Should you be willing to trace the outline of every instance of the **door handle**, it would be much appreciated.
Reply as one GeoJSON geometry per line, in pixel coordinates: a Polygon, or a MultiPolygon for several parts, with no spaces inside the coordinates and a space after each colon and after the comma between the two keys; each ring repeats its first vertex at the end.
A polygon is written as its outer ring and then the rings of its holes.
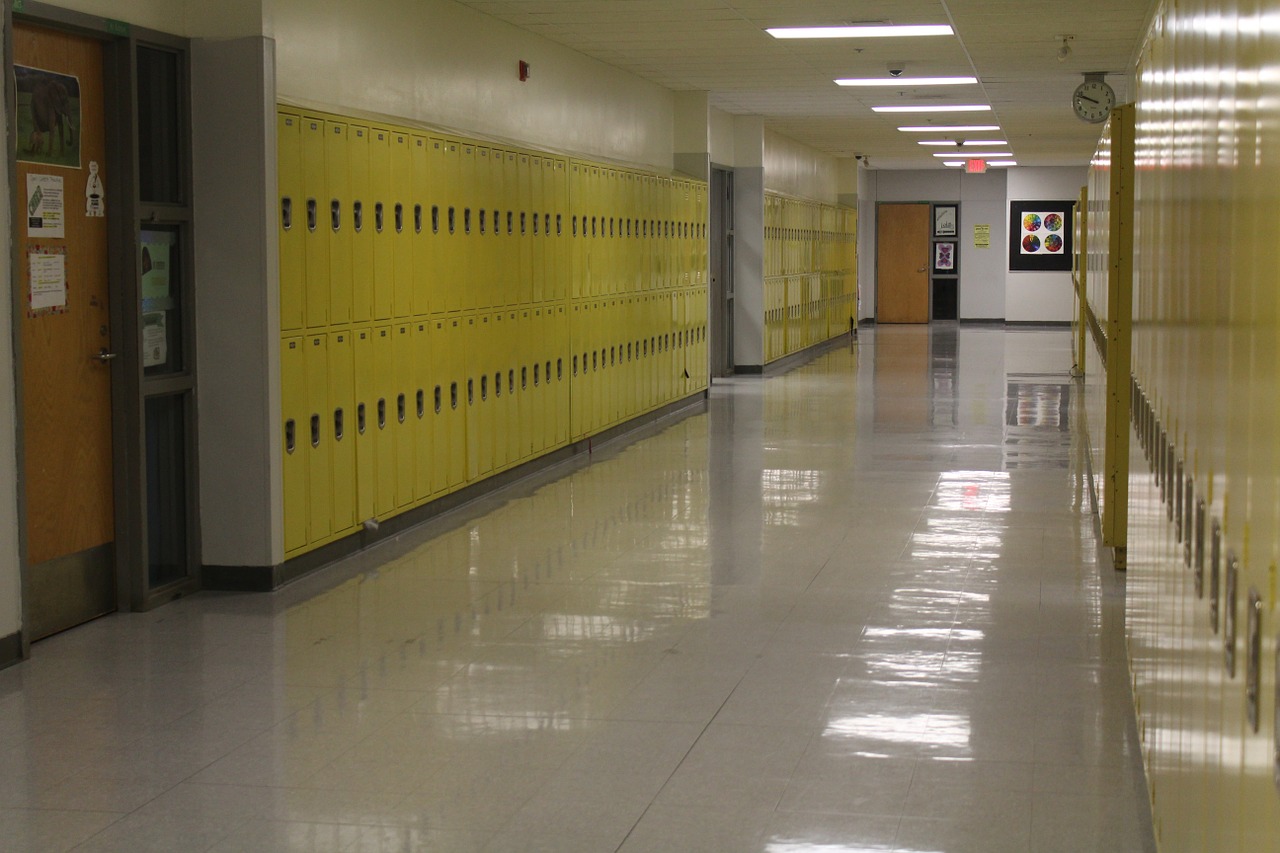
{"type": "Polygon", "coordinates": [[[922,273],[926,272],[926,267],[921,267],[916,271],[922,273]]]}
{"type": "Polygon", "coordinates": [[[118,354],[113,352],[109,352],[104,346],[99,352],[90,357],[104,364],[110,360],[117,358],[118,354]]]}

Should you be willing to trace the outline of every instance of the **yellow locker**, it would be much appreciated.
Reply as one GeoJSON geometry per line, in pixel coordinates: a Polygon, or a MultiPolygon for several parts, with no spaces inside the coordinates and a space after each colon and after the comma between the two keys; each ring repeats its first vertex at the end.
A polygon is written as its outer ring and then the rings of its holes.
{"type": "MultiPolygon", "coordinates": [[[[585,349],[582,343],[581,334],[583,319],[583,304],[574,300],[569,309],[571,332],[569,337],[570,367],[569,419],[571,435],[576,438],[584,434],[584,409],[586,376],[585,371],[586,364],[585,349]]],[[[541,323],[535,319],[537,331],[541,333],[541,323]]]]}
{"type": "Polygon", "coordinates": [[[392,343],[394,405],[391,429],[395,446],[396,505],[402,508],[411,505],[415,499],[415,480],[417,474],[415,428],[417,421],[417,374],[415,362],[416,351],[412,335],[413,324],[405,323],[394,326],[392,343]]]}
{"type": "Polygon", "coordinates": [[[417,501],[424,501],[445,488],[443,480],[436,482],[436,470],[438,466],[435,428],[442,414],[445,403],[440,370],[433,360],[434,323],[420,319],[413,324],[412,340],[413,350],[413,425],[415,470],[414,479],[414,496],[417,501]]]}
{"type": "Polygon", "coordinates": [[[495,437],[497,424],[496,397],[493,380],[496,368],[496,321],[493,315],[487,313],[476,316],[471,339],[475,344],[469,350],[470,373],[475,376],[475,411],[478,416],[475,432],[477,443],[477,475],[482,478],[494,472],[495,459],[495,437]]]}
{"type": "MultiPolygon", "coordinates": [[[[351,199],[350,203],[352,286],[352,321],[356,323],[368,322],[373,318],[374,267],[372,198],[369,152],[369,128],[350,124],[347,133],[351,199]]],[[[371,516],[363,516],[362,521],[371,516]]]]}
{"type": "Polygon", "coordinates": [[[329,332],[328,350],[329,372],[329,423],[328,428],[332,451],[333,503],[333,533],[339,535],[350,532],[360,519],[356,517],[357,490],[356,465],[354,352],[353,331],[329,332]]]}
{"type": "Polygon", "coordinates": [[[519,171],[517,187],[515,223],[515,231],[518,242],[519,288],[519,301],[525,305],[535,302],[534,287],[535,276],[533,269],[533,244],[529,221],[530,213],[533,206],[534,162],[537,158],[523,152],[519,159],[519,171]]]}
{"type": "Polygon", "coordinates": [[[520,458],[518,442],[516,435],[519,427],[518,411],[515,407],[514,371],[512,360],[514,338],[517,332],[517,316],[515,312],[508,310],[494,313],[494,353],[493,400],[495,409],[494,462],[495,470],[502,470],[520,458]]]}
{"type": "Polygon", "coordinates": [[[304,241],[306,208],[303,187],[301,117],[283,112],[278,115],[278,167],[280,282],[281,329],[287,331],[301,329],[304,323],[305,248],[304,241]]]}
{"type": "Polygon", "coordinates": [[[584,186],[583,166],[574,160],[568,167],[569,178],[568,209],[569,224],[568,233],[569,244],[568,253],[569,295],[576,300],[584,295],[583,273],[585,264],[583,247],[581,217],[583,204],[584,186]]]}
{"type": "Polygon", "coordinates": [[[452,228],[456,220],[457,144],[451,140],[431,137],[429,143],[431,193],[428,218],[432,244],[433,281],[429,285],[431,313],[457,310],[461,296],[456,286],[458,263],[457,247],[452,228]]]}
{"type": "Polygon", "coordinates": [[[566,299],[570,293],[571,267],[571,234],[570,221],[572,214],[569,199],[568,163],[565,159],[556,158],[552,160],[554,176],[552,193],[553,199],[556,231],[555,244],[555,253],[552,265],[548,273],[550,277],[550,298],[559,301],[566,299]]]}
{"type": "Polygon", "coordinates": [[[555,279],[557,248],[563,227],[561,218],[554,211],[556,198],[555,188],[556,172],[556,161],[550,157],[543,157],[542,165],[541,200],[543,256],[541,278],[542,295],[540,301],[550,301],[556,299],[556,288],[555,279]]]}
{"type": "Polygon", "coordinates": [[[543,156],[534,156],[530,158],[529,201],[527,207],[530,218],[530,230],[529,237],[530,249],[529,272],[531,279],[531,298],[534,303],[542,303],[545,298],[545,266],[546,248],[541,227],[545,199],[544,192],[543,156]]]}
{"type": "Polygon", "coordinates": [[[450,330],[456,332],[455,339],[461,343],[464,352],[459,371],[463,384],[461,388],[461,407],[464,413],[465,440],[460,444],[465,450],[466,482],[476,481],[480,474],[481,440],[481,414],[477,406],[479,402],[479,362],[481,358],[481,343],[478,339],[479,327],[476,316],[470,313],[461,317],[459,325],[450,330]]]}
{"type": "Polygon", "coordinates": [[[494,146],[490,151],[490,172],[489,203],[490,225],[484,253],[490,258],[489,276],[493,304],[498,308],[516,303],[517,294],[508,284],[505,274],[507,243],[504,238],[502,209],[505,205],[507,189],[505,183],[506,172],[505,161],[507,152],[494,146]]]}
{"type": "Polygon", "coordinates": [[[465,483],[468,475],[467,418],[466,323],[463,317],[450,317],[437,320],[433,323],[432,363],[436,368],[436,382],[441,388],[440,416],[435,428],[436,450],[436,471],[432,481],[436,492],[452,491],[465,483]]]}
{"type": "Polygon", "coordinates": [[[284,546],[286,554],[297,552],[307,545],[308,483],[307,422],[307,376],[304,344],[306,339],[299,337],[289,337],[281,340],[281,389],[283,440],[283,524],[284,546]]]}
{"type": "Polygon", "coordinates": [[[540,452],[551,446],[554,440],[554,432],[556,397],[552,358],[555,348],[553,323],[556,309],[548,304],[537,312],[534,319],[538,326],[533,344],[530,348],[530,356],[534,363],[534,375],[538,382],[534,390],[537,400],[531,427],[534,433],[534,447],[540,452]]]}
{"type": "Polygon", "coordinates": [[[433,205],[438,206],[439,194],[431,179],[430,139],[415,134],[412,138],[413,258],[412,312],[419,316],[429,314],[433,309],[433,298],[437,273],[434,254],[436,236],[433,232],[431,212],[433,205]]]}
{"type": "Polygon", "coordinates": [[[396,371],[394,339],[395,326],[383,325],[373,328],[374,392],[372,429],[375,435],[376,479],[375,508],[380,519],[394,513],[397,506],[398,445],[395,439],[396,371]]]}
{"type": "Polygon", "coordinates": [[[332,457],[331,444],[326,433],[329,416],[329,370],[326,334],[311,334],[303,341],[306,376],[306,391],[307,397],[305,435],[308,462],[307,539],[310,544],[318,543],[328,538],[332,530],[332,457]]]}
{"type": "Polygon", "coordinates": [[[501,253],[502,289],[507,304],[520,304],[527,302],[522,286],[522,274],[519,244],[515,237],[515,212],[519,205],[521,174],[520,159],[523,155],[515,151],[505,151],[504,155],[503,172],[503,191],[499,206],[500,220],[498,224],[501,239],[498,244],[501,253]]]}
{"type": "Polygon", "coordinates": [[[304,116],[302,120],[302,149],[303,159],[304,229],[305,262],[304,311],[307,328],[326,327],[329,323],[329,250],[330,225],[327,204],[328,190],[326,184],[325,151],[326,145],[325,122],[319,118],[304,116]]]}
{"type": "Polygon", "coordinates": [[[377,517],[378,431],[376,419],[378,393],[374,339],[374,329],[366,326],[352,330],[355,402],[354,439],[356,454],[356,522],[360,523],[377,517]]]}
{"type": "Polygon", "coordinates": [[[531,383],[531,364],[539,341],[535,318],[542,309],[525,306],[518,311],[517,328],[514,338],[516,343],[512,358],[516,373],[516,412],[517,428],[513,430],[518,448],[517,460],[526,459],[541,452],[543,448],[542,437],[536,427],[534,418],[535,404],[531,383]]]}
{"type": "Polygon", "coordinates": [[[414,313],[413,287],[414,283],[414,234],[413,209],[415,200],[414,185],[414,152],[413,141],[408,133],[394,131],[390,133],[390,190],[388,197],[390,222],[389,237],[392,244],[393,281],[392,312],[395,318],[407,318],[414,313]]]}
{"type": "Polygon", "coordinates": [[[369,149],[369,163],[370,185],[372,199],[373,286],[373,315],[375,320],[387,320],[393,316],[395,284],[394,262],[395,258],[391,184],[391,133],[386,128],[370,128],[369,149]]]}
{"type": "Polygon", "coordinates": [[[570,407],[570,355],[568,309],[562,302],[548,309],[552,313],[548,321],[552,327],[551,332],[547,339],[554,343],[555,368],[555,391],[551,400],[552,414],[547,418],[554,431],[550,434],[548,446],[560,447],[568,442],[570,407]]]}
{"type": "Polygon", "coordinates": [[[351,186],[348,126],[343,122],[326,121],[325,126],[325,172],[326,194],[323,199],[322,215],[329,229],[329,317],[331,325],[345,325],[351,323],[353,307],[353,271],[351,213],[351,186]]]}
{"type": "Polygon", "coordinates": [[[473,208],[470,226],[470,237],[474,244],[476,305],[481,310],[492,308],[496,302],[495,272],[497,257],[490,249],[489,241],[490,233],[489,212],[492,208],[493,188],[491,149],[485,146],[474,146],[475,189],[471,201],[473,208]]]}
{"type": "Polygon", "coordinates": [[[454,225],[457,250],[459,254],[460,265],[459,276],[452,286],[460,289],[460,308],[467,311],[474,310],[480,305],[480,282],[482,275],[478,254],[473,236],[473,223],[478,187],[476,145],[463,141],[458,148],[459,165],[458,200],[459,204],[454,225]]]}

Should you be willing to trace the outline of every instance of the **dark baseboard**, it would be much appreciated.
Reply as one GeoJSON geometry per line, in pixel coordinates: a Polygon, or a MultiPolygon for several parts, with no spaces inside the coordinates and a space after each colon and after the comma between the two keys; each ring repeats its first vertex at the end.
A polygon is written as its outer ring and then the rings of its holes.
{"type": "Polygon", "coordinates": [[[4,637],[0,637],[0,670],[17,663],[23,659],[22,634],[18,632],[4,637]]]}
{"type": "Polygon", "coordinates": [[[761,375],[763,372],[763,365],[736,365],[734,368],[735,375],[761,375]]]}
{"type": "Polygon", "coordinates": [[[1030,328],[1051,328],[1055,329],[1068,328],[1072,327],[1072,321],[1068,320],[1060,321],[1033,321],[1005,321],[1005,325],[1011,327],[1016,327],[1025,329],[1030,328]]]}
{"type": "Polygon", "coordinates": [[[1005,322],[1004,318],[958,318],[957,323],[964,325],[985,325],[1004,326],[1005,322]]]}
{"type": "Polygon", "coordinates": [[[375,528],[362,528],[345,537],[274,566],[232,566],[204,565],[201,571],[202,588],[206,590],[248,592],[264,592],[276,590],[333,562],[356,554],[377,543],[395,536],[502,488],[609,442],[629,436],[677,414],[693,414],[706,408],[708,392],[703,390],[606,430],[576,440],[565,446],[465,487],[457,491],[379,522],[375,528]]]}

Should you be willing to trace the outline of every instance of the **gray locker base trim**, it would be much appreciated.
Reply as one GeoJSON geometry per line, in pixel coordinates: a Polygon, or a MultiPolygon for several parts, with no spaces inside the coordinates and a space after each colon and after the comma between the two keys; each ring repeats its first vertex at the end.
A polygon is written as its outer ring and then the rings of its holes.
{"type": "Polygon", "coordinates": [[[0,637],[0,669],[4,668],[17,663],[23,659],[22,652],[22,637],[20,632],[0,637]]]}
{"type": "Polygon", "coordinates": [[[845,332],[836,336],[763,365],[740,365],[735,367],[735,373],[741,375],[760,375],[771,377],[788,372],[835,348],[856,343],[856,333],[845,332]]]}
{"type": "Polygon", "coordinates": [[[676,416],[682,418],[706,411],[708,391],[698,392],[601,432],[574,440],[568,445],[470,485],[460,490],[382,521],[376,530],[360,530],[341,539],[275,566],[242,566],[204,565],[201,570],[201,586],[206,590],[254,592],[270,592],[338,560],[354,555],[374,544],[394,536],[526,477],[618,439],[637,440],[647,428],[656,430],[660,422],[676,416]]]}

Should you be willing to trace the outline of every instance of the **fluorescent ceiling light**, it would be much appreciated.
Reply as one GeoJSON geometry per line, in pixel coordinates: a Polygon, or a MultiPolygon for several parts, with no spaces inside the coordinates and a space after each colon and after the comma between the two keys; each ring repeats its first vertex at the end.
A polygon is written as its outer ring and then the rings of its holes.
{"type": "Polygon", "coordinates": [[[926,126],[901,126],[897,128],[900,132],[917,133],[926,133],[943,132],[947,133],[964,132],[976,132],[999,131],[1001,127],[994,125],[976,125],[942,126],[928,125],[926,126]]]}
{"type": "Polygon", "coordinates": [[[954,140],[919,140],[917,144],[924,146],[949,146],[953,147],[957,146],[974,147],[1003,147],[1008,145],[1007,141],[1001,140],[980,140],[959,142],[954,140]]]}
{"type": "Polygon", "coordinates": [[[862,38],[932,36],[944,36],[954,34],[950,25],[855,25],[853,26],[796,27],[767,28],[766,32],[776,38],[787,39],[862,38]]]}
{"type": "Polygon", "coordinates": [[[872,107],[873,111],[879,113],[918,113],[941,112],[983,112],[992,110],[989,105],[910,105],[906,106],[878,106],[872,107]]]}
{"type": "MultiPolygon", "coordinates": [[[[975,158],[1012,157],[1012,152],[971,152],[961,152],[966,158],[975,158]]],[[[931,155],[939,158],[952,157],[956,157],[956,152],[944,152],[931,155]]]]}
{"type": "Polygon", "coordinates": [[[837,85],[850,87],[897,86],[907,86],[971,85],[978,83],[977,78],[970,76],[966,77],[956,76],[954,77],[923,77],[913,78],[909,77],[883,78],[850,78],[838,79],[834,81],[837,85]]]}
{"type": "Polygon", "coordinates": [[[1014,160],[999,160],[995,161],[988,161],[987,166],[1003,167],[1015,167],[1019,164],[1014,160]]]}
{"type": "Polygon", "coordinates": [[[966,165],[966,161],[944,161],[943,165],[947,167],[962,167],[966,165]]]}

